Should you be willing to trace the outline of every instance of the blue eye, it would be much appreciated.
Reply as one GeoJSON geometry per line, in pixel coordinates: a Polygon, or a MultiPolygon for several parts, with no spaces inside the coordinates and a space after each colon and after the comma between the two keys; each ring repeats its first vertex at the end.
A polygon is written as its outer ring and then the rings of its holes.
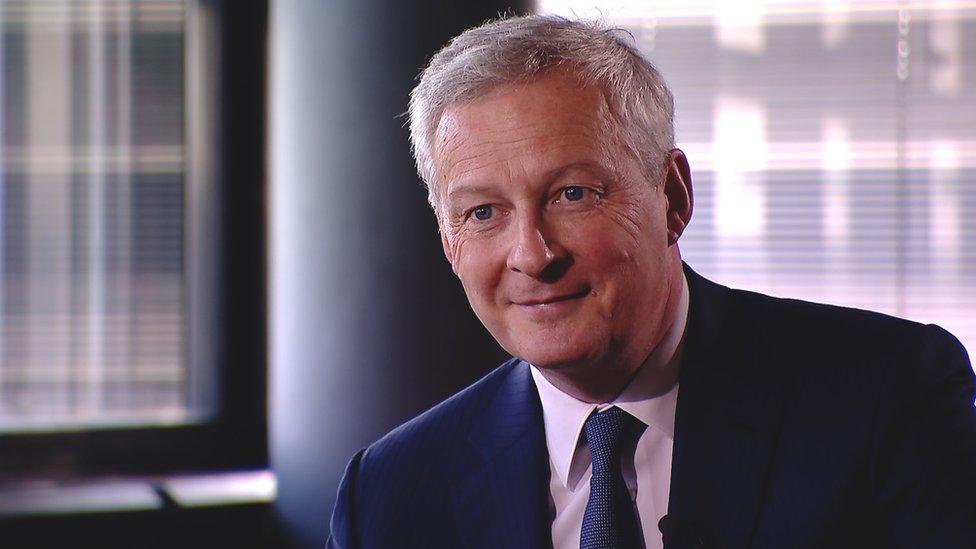
{"type": "Polygon", "coordinates": [[[491,205],[484,205],[476,207],[473,211],[473,214],[476,219],[484,221],[491,218],[493,211],[491,205]]]}
{"type": "Polygon", "coordinates": [[[585,190],[581,187],[577,186],[569,186],[564,189],[563,192],[564,197],[569,201],[577,201],[582,199],[584,195],[585,190]]]}

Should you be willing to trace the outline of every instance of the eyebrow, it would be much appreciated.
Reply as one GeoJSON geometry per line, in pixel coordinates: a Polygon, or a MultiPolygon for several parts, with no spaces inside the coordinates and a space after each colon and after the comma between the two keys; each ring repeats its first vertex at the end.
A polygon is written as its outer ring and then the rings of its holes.
{"type": "Polygon", "coordinates": [[[547,184],[563,176],[570,171],[579,170],[586,170],[603,179],[610,179],[614,175],[598,164],[591,161],[580,161],[553,170],[546,174],[545,179],[547,184]]]}
{"type": "Polygon", "coordinates": [[[496,191],[493,186],[487,184],[474,183],[476,184],[464,185],[464,184],[457,186],[450,191],[447,196],[447,200],[456,199],[471,195],[477,195],[490,194],[496,191]]]}
{"type": "MultiPolygon", "coordinates": [[[[571,163],[551,170],[542,177],[547,185],[563,176],[567,173],[576,170],[586,170],[603,179],[608,179],[612,177],[611,173],[601,166],[589,160],[571,163]]],[[[467,184],[461,183],[453,188],[447,195],[447,200],[456,200],[468,196],[475,196],[492,194],[498,191],[493,185],[482,183],[477,183],[467,184]]]]}

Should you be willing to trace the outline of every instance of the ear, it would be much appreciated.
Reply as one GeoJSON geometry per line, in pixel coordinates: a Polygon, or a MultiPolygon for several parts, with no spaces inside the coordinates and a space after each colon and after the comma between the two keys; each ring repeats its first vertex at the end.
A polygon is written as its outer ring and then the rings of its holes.
{"type": "Polygon", "coordinates": [[[668,245],[672,246],[677,242],[690,221],[693,209],[693,196],[691,172],[686,156],[680,149],[675,148],[669,152],[667,162],[667,171],[664,182],[664,191],[667,202],[668,245]]]}

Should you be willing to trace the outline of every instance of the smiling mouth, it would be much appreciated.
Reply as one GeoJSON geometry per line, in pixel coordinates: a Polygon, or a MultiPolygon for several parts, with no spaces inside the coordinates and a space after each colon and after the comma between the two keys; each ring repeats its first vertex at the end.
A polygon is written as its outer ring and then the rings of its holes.
{"type": "Polygon", "coordinates": [[[526,307],[535,307],[548,305],[565,301],[579,299],[586,296],[590,291],[588,288],[576,293],[559,296],[549,297],[537,300],[531,300],[515,303],[518,305],[526,307]]]}

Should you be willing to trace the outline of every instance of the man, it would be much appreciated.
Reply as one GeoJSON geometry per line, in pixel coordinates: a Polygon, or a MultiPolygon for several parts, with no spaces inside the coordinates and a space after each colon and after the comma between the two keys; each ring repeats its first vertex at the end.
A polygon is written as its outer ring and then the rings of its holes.
{"type": "Polygon", "coordinates": [[[354,457],[346,470],[332,522],[331,547],[790,547],[976,547],[976,421],[973,373],[961,344],[943,330],[867,312],[779,299],[726,288],[701,278],[681,262],[678,242],[693,213],[692,182],[687,159],[673,144],[672,99],[659,73],[621,38],[591,24],[539,16],[501,20],[462,33],[431,60],[411,98],[411,134],[419,168],[439,224],[445,256],[462,283],[475,314],[513,358],[471,386],[394,431],[354,457]]]}

